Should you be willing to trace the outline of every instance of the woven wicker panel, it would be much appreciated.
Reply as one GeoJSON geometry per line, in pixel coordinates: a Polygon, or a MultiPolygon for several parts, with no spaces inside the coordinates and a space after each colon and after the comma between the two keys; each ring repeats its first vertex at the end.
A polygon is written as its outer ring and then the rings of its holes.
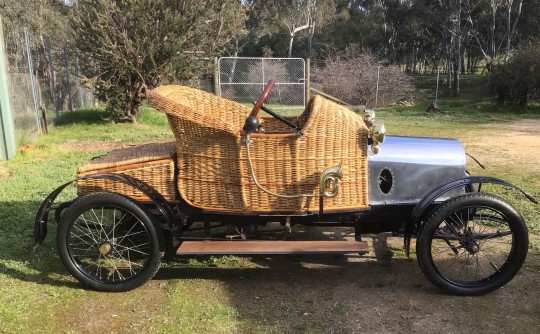
{"type": "MultiPolygon", "coordinates": [[[[167,113],[168,119],[177,141],[178,169],[177,179],[180,196],[190,204],[203,209],[232,212],[318,212],[319,198],[284,199],[269,195],[258,188],[252,178],[247,162],[245,145],[241,144],[241,129],[251,108],[191,88],[178,86],[163,86],[153,91],[149,97],[155,107],[167,113]]],[[[367,143],[368,131],[360,116],[317,95],[309,102],[305,112],[295,120],[301,125],[304,136],[299,138],[285,126],[270,118],[263,118],[263,125],[268,132],[282,132],[252,135],[253,143],[250,148],[254,170],[260,184],[271,191],[284,194],[318,193],[320,174],[326,168],[342,165],[344,172],[340,195],[333,199],[325,199],[325,210],[360,209],[368,207],[367,186],[367,143]]]]}
{"type": "MultiPolygon", "coordinates": [[[[273,117],[259,114],[260,123],[262,126],[265,132],[269,133],[274,132],[290,132],[291,128],[279,120],[273,117]]],[[[298,117],[288,116],[284,117],[294,124],[298,124],[298,117]]]]}
{"type": "MultiPolygon", "coordinates": [[[[114,150],[103,156],[92,160],[89,164],[78,169],[77,173],[77,177],[81,177],[99,173],[120,173],[128,175],[149,184],[167,200],[176,200],[174,159],[176,158],[174,142],[164,143],[150,144],[114,150]]],[[[102,179],[77,180],[77,191],[79,196],[94,192],[105,191],[119,193],[140,201],[149,201],[150,199],[140,191],[123,183],[102,179]]]]}
{"type": "MultiPolygon", "coordinates": [[[[339,165],[343,166],[343,179],[340,183],[340,193],[336,198],[324,200],[325,210],[341,210],[360,209],[368,206],[367,181],[367,145],[368,131],[360,116],[347,109],[317,95],[308,104],[304,113],[298,118],[304,136],[297,138],[295,134],[289,135],[290,147],[284,144],[280,135],[262,134],[252,135],[253,143],[250,149],[255,173],[260,182],[270,175],[275,178],[275,183],[265,185],[269,190],[287,194],[317,194],[321,172],[327,168],[339,165]],[[285,152],[276,152],[278,147],[285,152]]],[[[316,212],[319,208],[319,198],[285,199],[277,198],[260,191],[254,183],[250,182],[244,187],[249,194],[248,211],[266,205],[267,211],[286,211],[290,210],[316,212]]],[[[245,179],[250,179],[249,171],[244,146],[242,146],[241,164],[245,179]]]]}

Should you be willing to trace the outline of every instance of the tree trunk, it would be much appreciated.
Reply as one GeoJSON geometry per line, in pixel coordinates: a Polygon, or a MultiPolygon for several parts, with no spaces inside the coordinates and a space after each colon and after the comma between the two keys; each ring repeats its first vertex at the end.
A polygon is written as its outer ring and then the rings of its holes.
{"type": "Polygon", "coordinates": [[[458,56],[459,54],[458,52],[454,61],[453,71],[453,75],[452,92],[453,97],[457,97],[459,96],[460,88],[460,82],[459,84],[460,76],[460,72],[459,68],[460,62],[458,58],[461,58],[458,56]]]}
{"type": "Polygon", "coordinates": [[[504,62],[507,63],[508,61],[510,49],[511,39],[511,15],[513,0],[507,0],[507,15],[506,30],[507,28],[506,40],[505,55],[504,62]]]}
{"type": "Polygon", "coordinates": [[[472,68],[471,54],[469,49],[468,47],[467,56],[467,72],[471,74],[473,73],[472,68]]]}
{"type": "Polygon", "coordinates": [[[126,82],[124,89],[124,109],[123,116],[118,120],[121,122],[125,122],[136,123],[136,117],[139,111],[140,106],[143,100],[142,93],[145,88],[145,84],[137,78],[132,78],[131,81],[126,82]]]}
{"type": "Polygon", "coordinates": [[[451,85],[452,79],[452,51],[453,37],[450,37],[450,40],[446,48],[447,48],[447,58],[446,63],[447,79],[446,88],[447,92],[450,92],[452,87],[451,85]]]}
{"type": "Polygon", "coordinates": [[[292,50],[294,38],[294,33],[291,33],[289,37],[289,41],[288,54],[288,58],[291,58],[292,56],[292,50]]]}
{"type": "Polygon", "coordinates": [[[453,14],[452,33],[451,31],[452,39],[451,47],[452,63],[453,78],[452,89],[452,97],[458,97],[459,93],[460,85],[459,80],[461,60],[461,28],[460,24],[461,20],[461,1],[456,1],[453,10],[453,14]]]}
{"type": "Polygon", "coordinates": [[[309,28],[308,33],[308,57],[310,57],[312,56],[312,52],[313,42],[315,31],[315,22],[312,22],[312,23],[309,28]]]}
{"type": "Polygon", "coordinates": [[[413,73],[417,73],[418,72],[417,67],[417,50],[416,43],[417,42],[413,41],[413,67],[412,71],[413,73]]]}
{"type": "Polygon", "coordinates": [[[495,36],[496,20],[496,16],[498,5],[497,0],[491,0],[491,19],[489,28],[488,39],[488,49],[490,60],[486,66],[489,72],[496,58],[496,45],[495,36]]]}
{"type": "Polygon", "coordinates": [[[233,62],[231,69],[231,73],[229,77],[229,83],[232,83],[233,78],[236,70],[237,60],[239,50],[238,39],[235,39],[235,50],[233,56],[234,59],[233,62]]]}
{"type": "Polygon", "coordinates": [[[521,16],[522,6],[523,1],[521,0],[519,3],[516,16],[514,22],[513,26],[512,27],[511,20],[511,14],[513,2],[513,0],[507,0],[508,7],[507,10],[507,35],[505,53],[505,57],[504,62],[506,63],[508,62],[511,46],[511,40],[513,36],[515,33],[520,16],[521,16]]]}
{"type": "Polygon", "coordinates": [[[460,56],[460,62],[461,70],[461,74],[465,74],[466,73],[465,58],[465,48],[463,47],[461,47],[460,56]]]}

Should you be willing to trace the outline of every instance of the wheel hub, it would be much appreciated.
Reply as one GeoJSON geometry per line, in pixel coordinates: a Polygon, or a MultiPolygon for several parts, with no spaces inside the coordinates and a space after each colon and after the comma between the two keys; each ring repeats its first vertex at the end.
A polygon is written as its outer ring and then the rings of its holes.
{"type": "Polygon", "coordinates": [[[469,250],[471,254],[475,254],[479,252],[480,248],[476,243],[472,245],[469,248],[469,250]]]}
{"type": "Polygon", "coordinates": [[[465,236],[464,234],[465,240],[465,247],[468,252],[473,255],[479,252],[480,251],[480,247],[476,240],[470,227],[466,230],[465,236]]]}
{"type": "Polygon", "coordinates": [[[99,252],[103,255],[108,255],[112,250],[112,246],[111,244],[107,242],[103,242],[99,247],[99,252]]]}

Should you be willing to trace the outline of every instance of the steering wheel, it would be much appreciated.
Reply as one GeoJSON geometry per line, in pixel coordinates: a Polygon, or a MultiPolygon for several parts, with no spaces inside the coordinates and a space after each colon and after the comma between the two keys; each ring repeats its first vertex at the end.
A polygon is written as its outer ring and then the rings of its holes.
{"type": "Polygon", "coordinates": [[[255,116],[255,118],[267,99],[275,83],[275,81],[274,80],[270,80],[259,97],[252,110],[249,116],[255,116]]]}
{"type": "Polygon", "coordinates": [[[300,128],[297,125],[286,119],[280,115],[263,106],[268,97],[275,83],[275,80],[269,80],[264,90],[255,104],[250,114],[246,119],[245,124],[243,128],[248,134],[254,132],[258,132],[262,130],[259,120],[257,116],[259,111],[262,109],[269,114],[295,130],[297,131],[298,136],[304,135],[300,132],[300,128]]]}

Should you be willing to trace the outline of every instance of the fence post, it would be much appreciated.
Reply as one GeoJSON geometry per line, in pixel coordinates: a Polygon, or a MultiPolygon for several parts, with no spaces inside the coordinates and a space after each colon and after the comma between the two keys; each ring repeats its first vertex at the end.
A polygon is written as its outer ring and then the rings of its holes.
{"type": "Polygon", "coordinates": [[[221,96],[219,88],[219,61],[217,57],[215,57],[214,60],[214,94],[218,96],[221,96]]]}
{"type": "Polygon", "coordinates": [[[438,101],[438,97],[439,85],[439,79],[440,73],[438,68],[437,71],[437,75],[436,90],[435,103],[439,102],[438,101]]]}
{"type": "Polygon", "coordinates": [[[261,92],[265,90],[264,89],[266,85],[265,76],[264,59],[265,58],[261,58],[261,62],[262,76],[262,85],[261,92]]]}
{"type": "Polygon", "coordinates": [[[38,133],[41,133],[41,124],[39,116],[38,96],[34,74],[33,65],[32,53],[31,51],[29,38],[28,29],[24,27],[24,36],[26,48],[30,79],[32,90],[33,101],[35,114],[36,118],[36,124],[38,133]]]}
{"type": "Polygon", "coordinates": [[[7,77],[6,62],[4,46],[3,23],[0,15],[0,160],[9,160],[15,155],[16,147],[12,115],[10,105],[8,88],[7,83],[7,77]]]}
{"type": "Polygon", "coordinates": [[[49,65],[50,83],[50,90],[51,98],[53,105],[53,107],[56,113],[56,117],[59,117],[59,111],[56,97],[55,84],[55,79],[53,63],[50,41],[49,36],[45,36],[45,46],[47,50],[48,60],[49,65]]]}
{"type": "Polygon", "coordinates": [[[306,105],[307,101],[309,101],[310,97],[311,84],[310,83],[310,77],[311,59],[309,58],[307,58],[306,71],[305,86],[306,88],[304,105],[306,105]]]}
{"type": "Polygon", "coordinates": [[[376,89],[375,104],[375,108],[377,108],[378,102],[379,85],[380,77],[380,66],[378,66],[377,69],[377,74],[376,89]]]}
{"type": "Polygon", "coordinates": [[[69,68],[68,55],[67,46],[68,45],[64,44],[64,60],[66,72],[67,85],[68,93],[68,107],[70,112],[73,112],[72,98],[71,93],[71,85],[69,72],[69,68]]]}

